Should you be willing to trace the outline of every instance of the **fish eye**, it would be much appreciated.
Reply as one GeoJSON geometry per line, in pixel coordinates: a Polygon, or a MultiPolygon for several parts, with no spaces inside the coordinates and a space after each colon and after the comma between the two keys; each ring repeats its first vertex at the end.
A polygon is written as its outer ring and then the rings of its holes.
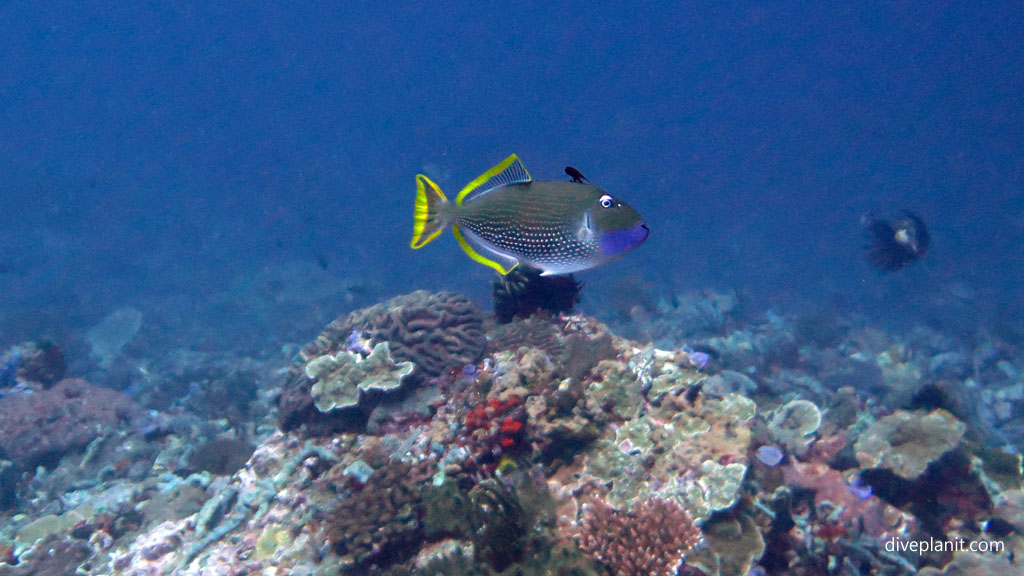
{"type": "Polygon", "coordinates": [[[614,199],[609,195],[606,194],[601,196],[599,200],[600,204],[603,208],[610,208],[615,205],[614,199]]]}

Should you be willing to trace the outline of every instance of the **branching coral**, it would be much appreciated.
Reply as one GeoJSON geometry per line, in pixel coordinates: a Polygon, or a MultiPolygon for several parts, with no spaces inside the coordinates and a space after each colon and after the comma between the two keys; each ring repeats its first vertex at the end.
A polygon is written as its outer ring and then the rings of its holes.
{"type": "Polygon", "coordinates": [[[393,463],[375,472],[374,477],[363,489],[344,500],[331,512],[331,524],[327,534],[328,540],[342,559],[342,564],[351,567],[390,564],[414,552],[423,538],[422,509],[422,500],[415,484],[406,481],[411,468],[407,464],[393,463]]]}
{"type": "Polygon", "coordinates": [[[654,576],[670,576],[675,575],[686,554],[699,540],[700,532],[689,513],[673,502],[656,498],[643,502],[630,511],[615,509],[600,499],[585,504],[580,528],[579,543],[581,548],[604,564],[617,576],[649,575],[654,576]]]}

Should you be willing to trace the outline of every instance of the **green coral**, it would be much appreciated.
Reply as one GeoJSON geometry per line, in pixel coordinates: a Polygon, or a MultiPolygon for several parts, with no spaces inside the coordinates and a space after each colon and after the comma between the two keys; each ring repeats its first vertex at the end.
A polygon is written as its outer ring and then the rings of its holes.
{"type": "Polygon", "coordinates": [[[370,355],[363,357],[356,353],[342,350],[335,355],[328,354],[316,358],[307,363],[305,370],[307,376],[315,381],[310,391],[317,409],[321,412],[354,407],[358,405],[365,394],[371,391],[390,391],[399,387],[403,379],[414,371],[415,365],[408,361],[397,363],[392,358],[387,342],[381,342],[374,347],[370,355]]]}
{"type": "Polygon", "coordinates": [[[856,458],[863,468],[886,468],[905,479],[912,480],[921,475],[929,464],[957,446],[965,431],[965,425],[945,410],[937,409],[927,413],[898,410],[874,423],[862,434],[855,445],[856,458]]]}
{"type": "Polygon", "coordinates": [[[778,410],[769,424],[769,429],[775,434],[776,438],[792,452],[798,455],[804,455],[814,439],[814,434],[820,426],[822,421],[820,410],[814,403],[806,400],[798,399],[785,404],[778,410]]]}
{"type": "Polygon", "coordinates": [[[704,462],[701,467],[701,474],[687,492],[687,498],[690,503],[690,508],[699,511],[705,515],[731,507],[735,501],[747,469],[746,464],[734,463],[723,465],[710,460],[704,462]]]}
{"type": "Polygon", "coordinates": [[[636,417],[641,411],[643,404],[642,387],[641,383],[625,363],[613,360],[602,360],[596,370],[602,377],[589,384],[588,389],[588,396],[592,397],[600,404],[610,406],[617,416],[627,419],[636,417]]]}
{"type": "Polygon", "coordinates": [[[683,408],[662,406],[650,414],[627,420],[618,427],[615,434],[593,444],[585,453],[586,473],[600,483],[612,486],[606,500],[613,506],[625,511],[653,495],[675,502],[683,507],[695,518],[705,518],[713,511],[727,508],[735,502],[746,467],[746,453],[752,435],[746,425],[756,412],[756,405],[750,400],[738,395],[730,394],[721,399],[705,399],[697,405],[683,408]]]}
{"type": "Polygon", "coordinates": [[[749,573],[754,561],[760,558],[765,550],[765,543],[756,523],[746,513],[733,516],[722,516],[714,518],[703,526],[704,542],[699,549],[687,555],[686,563],[700,569],[710,576],[743,576],[749,573]]]}

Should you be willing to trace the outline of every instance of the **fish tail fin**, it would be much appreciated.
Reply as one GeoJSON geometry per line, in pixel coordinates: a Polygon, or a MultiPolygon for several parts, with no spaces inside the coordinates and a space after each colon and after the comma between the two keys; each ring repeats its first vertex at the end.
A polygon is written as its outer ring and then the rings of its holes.
{"type": "Polygon", "coordinates": [[[448,213],[450,204],[441,189],[425,175],[420,174],[416,176],[417,184],[417,189],[414,213],[414,228],[411,246],[414,250],[423,247],[435,238],[446,228],[449,223],[448,213]]]}

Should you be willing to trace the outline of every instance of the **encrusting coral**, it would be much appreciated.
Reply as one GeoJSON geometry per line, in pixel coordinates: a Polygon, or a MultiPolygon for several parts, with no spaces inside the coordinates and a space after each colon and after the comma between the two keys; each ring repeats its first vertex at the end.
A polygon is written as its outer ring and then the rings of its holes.
{"type": "Polygon", "coordinates": [[[820,426],[822,421],[820,410],[814,403],[803,399],[799,399],[788,402],[779,409],[769,424],[769,428],[784,445],[794,454],[801,456],[806,452],[810,444],[814,439],[814,434],[820,426]]]}
{"type": "Polygon", "coordinates": [[[356,407],[366,394],[374,392],[386,393],[394,390],[401,386],[402,381],[414,370],[414,364],[408,361],[395,363],[391,356],[387,341],[376,344],[368,356],[364,357],[360,353],[343,350],[334,355],[327,354],[310,361],[305,368],[307,376],[314,381],[310,391],[318,410],[325,412],[332,410],[356,407]]]}
{"type": "Polygon", "coordinates": [[[927,413],[899,410],[877,421],[862,434],[855,445],[856,457],[863,468],[887,468],[902,478],[913,480],[922,474],[929,464],[958,445],[965,431],[965,425],[945,410],[937,409],[927,413]]]}

